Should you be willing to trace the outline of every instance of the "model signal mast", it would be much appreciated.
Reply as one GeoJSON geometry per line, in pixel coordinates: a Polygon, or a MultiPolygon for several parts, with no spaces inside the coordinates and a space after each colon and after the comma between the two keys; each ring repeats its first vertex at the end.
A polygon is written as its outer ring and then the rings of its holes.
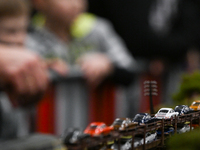
{"type": "Polygon", "coordinates": [[[144,82],[144,96],[149,96],[150,111],[151,114],[155,114],[153,104],[153,96],[157,96],[158,95],[157,91],[158,93],[157,86],[157,82],[155,81],[151,81],[147,80],[145,81],[144,82]]]}

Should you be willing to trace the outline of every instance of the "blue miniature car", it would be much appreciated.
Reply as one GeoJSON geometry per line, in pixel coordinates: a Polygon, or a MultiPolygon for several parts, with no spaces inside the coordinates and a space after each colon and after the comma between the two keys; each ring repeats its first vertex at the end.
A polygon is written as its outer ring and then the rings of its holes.
{"type": "Polygon", "coordinates": [[[184,105],[177,105],[174,110],[174,111],[179,113],[179,115],[182,115],[190,113],[192,110],[188,107],[190,106],[184,105]]]}
{"type": "MultiPolygon", "coordinates": [[[[164,129],[164,135],[173,135],[175,131],[173,127],[171,126],[165,126],[164,129]]],[[[157,130],[157,135],[160,136],[162,135],[162,129],[161,128],[157,130]]]]}
{"type": "Polygon", "coordinates": [[[140,125],[147,124],[145,123],[150,123],[152,118],[150,114],[146,113],[138,113],[140,114],[136,114],[132,121],[134,123],[138,123],[140,125]]]}

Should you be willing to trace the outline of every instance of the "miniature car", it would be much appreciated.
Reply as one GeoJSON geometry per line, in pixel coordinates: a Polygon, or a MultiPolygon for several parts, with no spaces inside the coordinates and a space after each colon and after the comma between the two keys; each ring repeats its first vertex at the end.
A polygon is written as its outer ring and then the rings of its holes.
{"type": "Polygon", "coordinates": [[[104,122],[94,122],[92,123],[88,126],[87,127],[84,131],[85,134],[90,134],[91,136],[95,136],[108,135],[113,129],[114,131],[114,128],[106,125],[104,122]]]}
{"type": "Polygon", "coordinates": [[[194,100],[190,106],[190,108],[194,110],[195,111],[200,110],[200,100],[195,100],[195,102],[194,100]]]}
{"type": "Polygon", "coordinates": [[[66,145],[73,145],[81,143],[83,140],[91,136],[87,134],[85,134],[80,130],[76,128],[72,129],[74,128],[69,128],[71,129],[67,129],[62,136],[63,143],[66,145]]]}
{"type": "MultiPolygon", "coordinates": [[[[174,134],[174,128],[171,126],[165,126],[164,129],[164,135],[170,135],[174,134]]],[[[157,130],[157,135],[160,136],[162,135],[162,129],[161,128],[157,130]]]]}
{"type": "MultiPolygon", "coordinates": [[[[156,140],[157,138],[157,133],[155,132],[153,133],[147,132],[145,136],[145,144],[150,143],[156,140]]],[[[140,135],[136,135],[134,138],[134,147],[137,147],[144,144],[144,135],[142,134],[138,134],[140,135]]],[[[125,148],[130,149],[131,149],[132,141],[132,139],[128,140],[124,146],[125,148]]]]}
{"type": "Polygon", "coordinates": [[[191,112],[191,108],[190,110],[189,106],[185,105],[177,105],[174,110],[174,111],[179,113],[179,115],[182,115],[187,114],[191,112]]]}
{"type": "Polygon", "coordinates": [[[111,123],[111,127],[112,127],[116,130],[121,130],[122,131],[135,126],[137,125],[137,123],[133,123],[130,118],[116,118],[112,124],[111,123]]]}
{"type": "MultiPolygon", "coordinates": [[[[132,144],[132,138],[127,140],[123,142],[122,142],[119,144],[115,142],[111,147],[112,150],[119,150],[119,146],[120,146],[120,150],[129,150],[133,147],[131,146],[132,144]]],[[[140,137],[135,137],[134,140],[134,147],[137,147],[141,145],[141,142],[140,142],[143,137],[143,135],[140,137]]]]}
{"type": "Polygon", "coordinates": [[[160,119],[169,119],[173,117],[173,119],[176,115],[177,117],[179,113],[174,111],[172,108],[162,108],[155,114],[155,118],[160,119]]]}
{"type": "MultiPolygon", "coordinates": [[[[188,132],[190,131],[190,125],[188,124],[178,124],[177,127],[177,133],[180,133],[178,134],[188,132]]],[[[191,130],[195,129],[193,128],[195,127],[191,127],[191,130]]]]}
{"type": "MultiPolygon", "coordinates": [[[[156,140],[157,138],[157,132],[153,133],[147,132],[145,136],[145,143],[149,143],[156,140]]],[[[141,144],[144,144],[144,141],[142,137],[141,144]]]]}
{"type": "Polygon", "coordinates": [[[134,123],[139,123],[137,124],[142,125],[150,122],[152,118],[150,115],[151,114],[145,113],[138,113],[140,114],[136,114],[132,121],[134,123]]]}
{"type": "Polygon", "coordinates": [[[133,138],[128,138],[130,139],[126,139],[114,140],[116,141],[112,144],[110,148],[113,150],[118,150],[119,148],[120,145],[120,150],[127,150],[129,149],[125,147],[126,142],[131,139],[133,138]]]}

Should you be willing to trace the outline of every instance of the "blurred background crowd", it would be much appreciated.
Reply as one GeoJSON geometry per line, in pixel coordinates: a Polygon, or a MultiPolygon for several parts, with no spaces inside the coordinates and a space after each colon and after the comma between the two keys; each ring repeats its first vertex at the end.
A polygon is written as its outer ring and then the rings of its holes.
{"type": "Polygon", "coordinates": [[[101,121],[107,124],[111,124],[116,117],[128,117],[133,118],[137,112],[150,112],[149,97],[144,95],[144,81],[156,81],[157,87],[157,94],[153,96],[153,103],[155,110],[163,106],[173,106],[174,102],[172,96],[179,88],[181,81],[182,74],[185,73],[191,74],[199,70],[200,60],[200,1],[194,0],[87,0],[0,0],[0,85],[1,89],[0,98],[0,140],[4,140],[16,137],[27,135],[32,132],[50,133],[56,135],[61,135],[65,129],[72,127],[77,127],[83,129],[91,122],[96,121],[101,121]]]}

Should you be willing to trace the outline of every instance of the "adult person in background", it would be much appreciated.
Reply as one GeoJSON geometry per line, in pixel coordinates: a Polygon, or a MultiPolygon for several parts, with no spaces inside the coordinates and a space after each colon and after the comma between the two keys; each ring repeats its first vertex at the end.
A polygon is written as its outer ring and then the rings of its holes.
{"type": "MultiPolygon", "coordinates": [[[[128,51],[120,37],[115,33],[110,23],[103,19],[91,14],[85,13],[87,6],[87,1],[85,0],[57,1],[53,0],[32,0],[34,7],[46,18],[42,28],[38,29],[37,27],[30,32],[27,42],[28,47],[38,52],[42,56],[48,60],[52,60],[52,65],[54,60],[61,60],[66,63],[62,70],[64,70],[66,75],[70,77],[74,69],[78,69],[84,79],[84,80],[76,79],[78,80],[72,80],[66,83],[62,83],[57,86],[56,103],[57,111],[61,113],[57,118],[56,122],[59,127],[57,133],[63,133],[63,128],[72,127],[77,127],[84,128],[90,123],[89,116],[92,115],[96,115],[99,117],[92,121],[105,121],[105,118],[109,118],[108,116],[113,113],[113,106],[109,104],[112,98],[103,102],[102,98],[105,94],[100,94],[99,96],[95,95],[95,91],[101,88],[105,81],[109,80],[113,83],[128,84],[133,81],[134,70],[136,67],[136,62],[128,53],[128,51]],[[111,109],[105,114],[100,114],[99,110],[104,108],[105,106],[111,109]],[[90,106],[91,103],[95,103],[95,106],[90,106]],[[91,113],[91,109],[93,109],[94,113],[91,113]],[[89,99],[94,99],[90,101],[89,99]]],[[[115,119],[113,118],[106,122],[110,123],[115,119]]],[[[114,87],[110,87],[107,91],[111,91],[114,87]]]]}
{"type": "MultiPolygon", "coordinates": [[[[137,59],[147,64],[146,67],[147,74],[138,77],[141,82],[134,85],[131,91],[137,90],[133,93],[141,93],[132,96],[130,102],[133,102],[131,108],[135,108],[136,112],[135,113],[142,111],[148,111],[147,105],[148,101],[148,97],[143,97],[143,80],[157,80],[158,84],[159,84],[158,95],[154,97],[155,101],[160,101],[157,103],[173,104],[171,94],[178,88],[179,82],[182,72],[189,70],[199,69],[199,64],[194,68],[193,62],[198,62],[198,57],[192,57],[199,53],[199,13],[199,5],[197,1],[183,0],[180,1],[176,0],[134,0],[130,1],[128,0],[120,1],[108,0],[110,1],[102,0],[97,0],[95,1],[89,0],[89,11],[101,16],[110,19],[116,30],[124,40],[133,56],[137,59]],[[139,107],[137,103],[133,103],[140,100],[139,107]],[[190,62],[195,59],[196,61],[190,62]],[[188,52],[191,48],[191,52],[188,52]],[[193,67],[190,67],[192,63],[193,67]]],[[[131,109],[130,116],[135,115],[131,109]]]]}

